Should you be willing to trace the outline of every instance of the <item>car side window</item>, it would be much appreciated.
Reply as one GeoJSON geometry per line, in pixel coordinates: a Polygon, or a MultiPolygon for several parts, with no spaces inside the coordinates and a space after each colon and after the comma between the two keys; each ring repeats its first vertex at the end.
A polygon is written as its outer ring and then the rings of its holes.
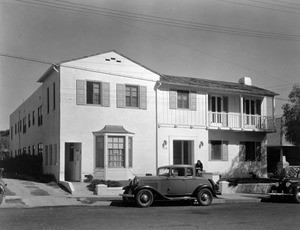
{"type": "Polygon", "coordinates": [[[193,169],[191,168],[187,168],[187,176],[193,176],[193,169]]]}
{"type": "Polygon", "coordinates": [[[185,168],[173,168],[172,171],[172,176],[185,176],[184,169],[185,168]]]}

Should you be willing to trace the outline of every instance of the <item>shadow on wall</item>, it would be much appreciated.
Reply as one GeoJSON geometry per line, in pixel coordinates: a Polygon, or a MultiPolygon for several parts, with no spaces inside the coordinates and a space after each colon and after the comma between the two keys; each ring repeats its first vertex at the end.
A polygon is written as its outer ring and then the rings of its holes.
{"type": "Polygon", "coordinates": [[[244,178],[255,177],[266,178],[267,176],[267,150],[265,145],[261,145],[263,146],[256,150],[255,159],[251,161],[246,160],[246,155],[245,146],[241,147],[239,153],[239,155],[232,160],[232,163],[228,171],[221,176],[224,178],[244,178]]]}

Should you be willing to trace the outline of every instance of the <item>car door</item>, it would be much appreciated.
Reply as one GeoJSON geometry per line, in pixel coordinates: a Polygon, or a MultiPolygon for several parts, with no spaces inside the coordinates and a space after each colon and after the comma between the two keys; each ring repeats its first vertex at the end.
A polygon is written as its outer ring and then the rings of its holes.
{"type": "Polygon", "coordinates": [[[178,168],[172,168],[171,170],[171,174],[168,178],[168,184],[167,195],[176,196],[180,196],[185,195],[186,183],[185,168],[180,167],[178,168]]]}

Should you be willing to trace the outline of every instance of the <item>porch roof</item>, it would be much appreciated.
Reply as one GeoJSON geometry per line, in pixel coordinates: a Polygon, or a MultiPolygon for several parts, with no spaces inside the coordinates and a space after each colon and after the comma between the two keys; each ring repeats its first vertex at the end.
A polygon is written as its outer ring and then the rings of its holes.
{"type": "Polygon", "coordinates": [[[200,88],[208,90],[215,90],[232,92],[264,96],[270,96],[272,97],[278,95],[277,93],[264,89],[254,86],[245,85],[240,83],[229,82],[213,80],[206,79],[200,78],[194,78],[178,76],[166,75],[162,75],[160,79],[161,84],[166,84],[191,87],[198,88],[200,88]]]}
{"type": "Polygon", "coordinates": [[[126,134],[134,134],[134,133],[127,131],[123,126],[117,125],[104,125],[106,126],[102,129],[98,131],[93,132],[93,134],[102,134],[109,133],[126,134]]]}

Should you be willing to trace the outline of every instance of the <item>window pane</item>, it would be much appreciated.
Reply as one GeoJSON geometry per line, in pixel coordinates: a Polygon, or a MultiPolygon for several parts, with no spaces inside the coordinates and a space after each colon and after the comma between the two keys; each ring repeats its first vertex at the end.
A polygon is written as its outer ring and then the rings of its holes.
{"type": "Polygon", "coordinates": [[[103,136],[100,136],[96,137],[96,166],[97,167],[103,168],[104,166],[104,138],[103,136]]]}
{"type": "Polygon", "coordinates": [[[189,92],[187,91],[177,91],[177,107],[180,108],[189,108],[189,92]]]}
{"type": "Polygon", "coordinates": [[[211,141],[211,160],[222,160],[222,141],[211,141]]]}
{"type": "Polygon", "coordinates": [[[125,167],[125,147],[124,143],[125,141],[125,137],[108,137],[108,163],[109,167],[125,167]]]}

